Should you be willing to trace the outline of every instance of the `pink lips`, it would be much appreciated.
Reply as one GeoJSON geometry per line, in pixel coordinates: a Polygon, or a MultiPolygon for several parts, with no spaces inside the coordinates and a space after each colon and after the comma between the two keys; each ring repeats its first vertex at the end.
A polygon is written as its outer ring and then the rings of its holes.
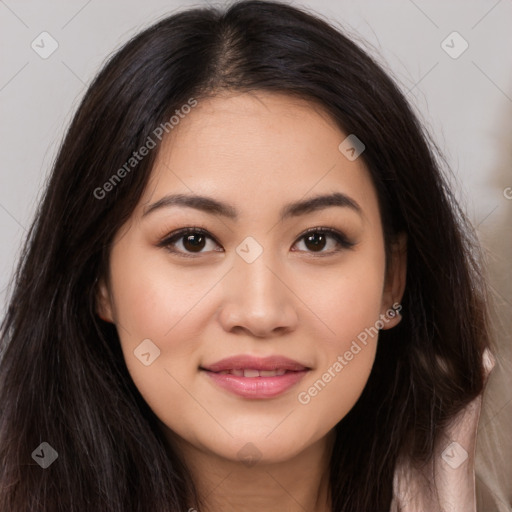
{"type": "Polygon", "coordinates": [[[248,356],[236,356],[227,358],[210,365],[201,368],[217,385],[239,396],[256,399],[270,398],[280,395],[300,381],[310,369],[295,361],[281,356],[274,356],[263,358],[248,356]]]}

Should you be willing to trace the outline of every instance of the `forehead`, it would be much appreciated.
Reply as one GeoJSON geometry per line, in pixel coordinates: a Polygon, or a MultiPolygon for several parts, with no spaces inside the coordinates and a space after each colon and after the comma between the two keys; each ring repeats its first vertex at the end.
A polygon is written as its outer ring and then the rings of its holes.
{"type": "Polygon", "coordinates": [[[186,193],[212,196],[235,205],[242,215],[254,215],[254,208],[267,209],[311,195],[333,192],[346,193],[361,203],[376,202],[375,191],[368,172],[361,157],[351,162],[337,149],[347,136],[321,106],[316,103],[285,95],[258,91],[251,93],[225,94],[201,100],[188,114],[184,115],[163,140],[143,202],[154,201],[168,193],[186,193]]]}

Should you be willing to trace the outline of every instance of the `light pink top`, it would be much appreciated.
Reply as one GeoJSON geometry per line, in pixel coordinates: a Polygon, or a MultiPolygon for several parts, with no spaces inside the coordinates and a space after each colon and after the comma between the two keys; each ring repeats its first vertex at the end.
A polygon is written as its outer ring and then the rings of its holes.
{"type": "MultiPolygon", "coordinates": [[[[478,395],[450,424],[439,443],[432,458],[426,466],[420,470],[411,467],[407,461],[403,461],[397,466],[394,477],[393,499],[390,512],[476,512],[475,477],[474,465],[478,422],[482,403],[482,395],[478,395]]],[[[488,376],[496,361],[487,348],[484,353],[484,365],[488,376]]]]}

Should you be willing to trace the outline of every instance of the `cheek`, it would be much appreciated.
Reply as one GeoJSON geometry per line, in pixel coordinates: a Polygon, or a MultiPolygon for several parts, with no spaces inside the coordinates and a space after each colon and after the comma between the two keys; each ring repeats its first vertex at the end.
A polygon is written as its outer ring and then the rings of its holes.
{"type": "Polygon", "coordinates": [[[151,409],[161,418],[169,419],[169,403],[173,404],[173,413],[184,403],[191,407],[190,398],[179,383],[188,383],[191,366],[197,358],[196,354],[200,337],[195,330],[198,326],[190,325],[187,314],[200,297],[199,291],[183,286],[184,279],[171,273],[160,264],[141,261],[136,257],[113,260],[111,282],[115,298],[116,324],[122,350],[128,371],[136,387],[151,409]]]}
{"type": "Polygon", "coordinates": [[[329,269],[318,269],[313,273],[304,272],[301,277],[302,296],[307,297],[307,303],[311,310],[324,325],[316,335],[322,333],[320,338],[324,344],[323,350],[332,357],[333,351],[344,352],[350,345],[351,340],[355,338],[366,328],[374,325],[379,318],[381,310],[384,279],[385,257],[383,248],[377,243],[372,243],[358,249],[357,253],[349,254],[346,261],[329,269]]]}
{"type": "Polygon", "coordinates": [[[332,428],[346,416],[356,403],[364,389],[370,375],[375,355],[376,343],[365,346],[356,341],[349,344],[349,349],[329,359],[329,364],[321,368],[302,386],[297,396],[297,401],[303,409],[302,416],[312,423],[311,429],[318,432],[326,432],[332,428]]]}
{"type": "Polygon", "coordinates": [[[312,332],[313,338],[317,340],[318,364],[311,376],[302,384],[297,397],[299,403],[304,406],[312,417],[322,418],[327,424],[334,425],[346,415],[357,401],[365,386],[371,372],[377,347],[378,331],[376,324],[380,314],[384,276],[384,249],[376,243],[362,250],[345,265],[335,269],[321,281],[322,286],[308,296],[311,304],[315,304],[315,312],[330,329],[322,329],[326,334],[322,336],[312,332]]]}
{"type": "Polygon", "coordinates": [[[162,396],[162,390],[169,390],[173,383],[172,378],[164,370],[169,369],[180,382],[197,358],[196,352],[200,342],[200,324],[190,319],[197,319],[198,304],[207,289],[202,279],[189,278],[181,272],[172,269],[161,256],[154,258],[147,251],[143,254],[132,247],[126,248],[119,247],[111,256],[111,284],[115,302],[114,308],[117,330],[127,367],[137,387],[150,403],[152,396],[162,396]],[[142,354],[151,353],[145,358],[149,365],[144,365],[142,354]],[[148,346],[148,350],[140,348],[148,346]]]}
{"type": "Polygon", "coordinates": [[[310,376],[302,383],[297,395],[297,401],[304,407],[309,418],[316,418],[317,428],[332,427],[346,416],[355,404],[365,387],[371,372],[376,353],[378,334],[375,324],[378,318],[379,301],[373,297],[373,290],[369,288],[366,302],[358,299],[348,300],[345,296],[340,298],[341,307],[337,305],[329,320],[334,333],[324,339],[317,337],[318,364],[310,376]]]}
{"type": "Polygon", "coordinates": [[[197,272],[189,273],[170,264],[161,252],[139,250],[128,243],[125,249],[121,247],[111,255],[111,281],[115,302],[116,320],[132,338],[153,338],[161,340],[169,338],[171,332],[183,326],[182,320],[199,301],[210,286],[207,276],[202,276],[197,272]]]}

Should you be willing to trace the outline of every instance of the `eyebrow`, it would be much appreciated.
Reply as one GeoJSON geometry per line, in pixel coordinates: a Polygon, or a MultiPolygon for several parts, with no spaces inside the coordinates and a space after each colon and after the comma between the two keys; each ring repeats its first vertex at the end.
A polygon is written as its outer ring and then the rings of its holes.
{"type": "MultiPolygon", "coordinates": [[[[146,207],[142,217],[145,217],[157,210],[174,206],[188,207],[203,211],[212,215],[220,215],[233,220],[238,219],[238,213],[235,207],[231,205],[206,196],[198,195],[173,194],[167,195],[146,207]]],[[[345,194],[338,192],[320,195],[311,198],[290,203],[286,205],[281,209],[280,216],[281,220],[306,214],[329,207],[342,207],[351,209],[362,216],[362,209],[358,203],[353,199],[345,194]]]]}

